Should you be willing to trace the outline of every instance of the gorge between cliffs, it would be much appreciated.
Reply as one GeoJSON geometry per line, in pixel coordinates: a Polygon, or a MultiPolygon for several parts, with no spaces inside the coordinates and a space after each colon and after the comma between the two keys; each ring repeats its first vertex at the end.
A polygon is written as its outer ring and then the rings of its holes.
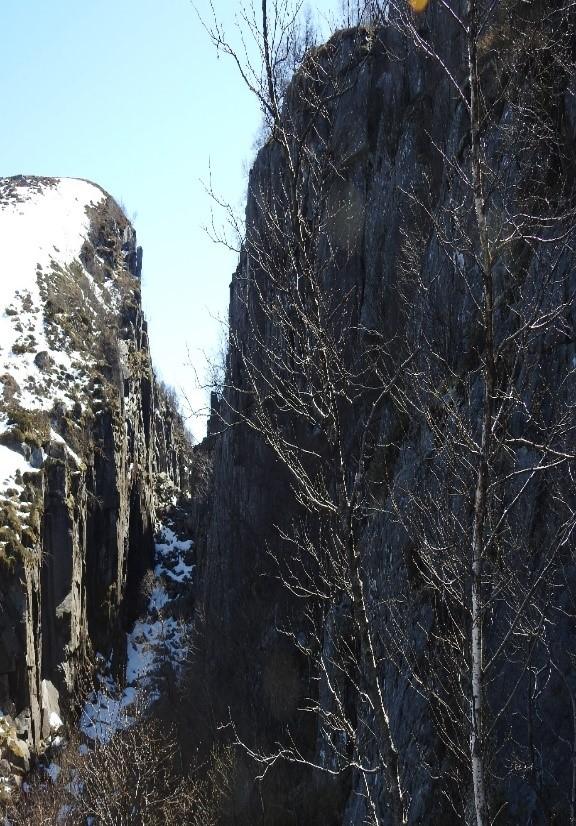
{"type": "MultiPolygon", "coordinates": [[[[358,826],[513,826],[576,825],[576,15],[571,2],[467,3],[375,3],[357,25],[339,29],[322,45],[295,39],[293,77],[277,74],[265,1],[257,24],[264,67],[255,91],[265,117],[264,136],[249,174],[239,263],[232,277],[223,364],[212,388],[206,438],[194,444],[176,394],[155,377],[141,301],[142,251],[124,211],[99,185],[78,179],[18,175],[0,179],[0,805],[6,824],[358,826]]],[[[206,28],[219,49],[236,57],[218,29],[206,28]]]]}

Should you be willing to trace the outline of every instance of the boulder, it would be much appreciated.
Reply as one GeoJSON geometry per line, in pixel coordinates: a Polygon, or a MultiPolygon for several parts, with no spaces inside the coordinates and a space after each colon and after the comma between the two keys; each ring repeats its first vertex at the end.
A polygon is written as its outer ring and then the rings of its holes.
{"type": "Polygon", "coordinates": [[[44,371],[51,368],[54,364],[54,360],[47,351],[41,351],[36,354],[34,359],[34,363],[38,368],[39,370],[44,371]]]}
{"type": "Polygon", "coordinates": [[[15,718],[15,726],[18,737],[24,740],[28,740],[31,736],[32,728],[30,709],[26,708],[15,718]]]}
{"type": "Polygon", "coordinates": [[[4,750],[4,757],[10,764],[14,768],[25,773],[30,769],[30,750],[26,742],[16,737],[12,736],[7,739],[4,750]]]}

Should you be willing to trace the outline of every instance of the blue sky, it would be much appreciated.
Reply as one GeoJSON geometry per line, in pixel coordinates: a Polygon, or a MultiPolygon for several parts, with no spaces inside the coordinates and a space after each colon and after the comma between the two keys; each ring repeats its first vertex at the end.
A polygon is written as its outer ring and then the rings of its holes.
{"type": "MultiPolygon", "coordinates": [[[[122,203],[134,223],[144,250],[143,295],[155,365],[160,376],[188,396],[194,409],[203,406],[206,395],[198,389],[195,374],[205,375],[205,355],[214,356],[223,337],[219,318],[226,317],[229,279],[236,265],[236,255],[212,243],[201,228],[210,221],[211,202],[202,185],[211,167],[214,189],[241,210],[244,201],[248,169],[254,154],[253,144],[261,120],[258,108],[229,59],[217,56],[189,0],[4,0],[1,5],[0,96],[3,124],[0,133],[0,176],[23,174],[82,177],[100,184],[122,203]]],[[[218,15],[231,34],[239,7],[237,0],[213,0],[218,15]]],[[[310,5],[324,15],[338,2],[323,0],[310,5]]],[[[197,0],[200,12],[209,15],[209,0],[197,0]]],[[[203,436],[203,422],[190,422],[197,437],[203,436]]]]}

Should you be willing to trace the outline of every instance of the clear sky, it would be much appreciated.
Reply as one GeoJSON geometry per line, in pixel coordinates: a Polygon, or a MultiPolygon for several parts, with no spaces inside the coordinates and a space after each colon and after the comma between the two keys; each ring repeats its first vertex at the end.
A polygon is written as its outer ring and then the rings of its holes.
{"type": "MultiPolygon", "coordinates": [[[[202,229],[210,220],[211,202],[202,185],[211,167],[214,189],[242,210],[255,137],[260,123],[259,109],[229,59],[217,55],[188,0],[4,0],[0,7],[0,99],[3,113],[0,134],[0,176],[30,174],[87,178],[101,185],[123,204],[144,248],[143,295],[155,367],[162,378],[188,396],[194,409],[205,405],[206,394],[198,389],[195,374],[206,375],[205,354],[213,357],[223,336],[220,320],[226,316],[230,277],[236,265],[236,255],[212,243],[202,229]]],[[[215,10],[231,34],[239,0],[214,0],[215,10]]],[[[338,1],[321,0],[310,5],[325,17],[338,1]]],[[[197,0],[199,12],[209,15],[209,0],[197,0]]],[[[201,439],[204,423],[191,421],[192,429],[201,439]]]]}

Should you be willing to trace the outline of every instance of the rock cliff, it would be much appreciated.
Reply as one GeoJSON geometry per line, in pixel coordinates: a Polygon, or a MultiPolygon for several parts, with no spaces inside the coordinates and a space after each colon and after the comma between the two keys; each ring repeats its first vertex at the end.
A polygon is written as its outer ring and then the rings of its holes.
{"type": "MultiPolygon", "coordinates": [[[[140,296],[141,253],[134,230],[114,200],[100,188],[86,181],[18,176],[0,180],[0,509],[0,703],[9,737],[17,733],[25,748],[38,749],[60,724],[58,700],[74,692],[79,675],[94,651],[109,652],[117,641],[115,653],[121,665],[125,629],[135,618],[140,580],[152,563],[157,477],[173,488],[185,485],[186,465],[183,427],[172,405],[155,383],[140,296]],[[175,419],[180,422],[180,442],[173,435],[175,419]]],[[[5,755],[14,764],[14,748],[5,755]]]]}
{"type": "MultiPolygon", "coordinates": [[[[410,353],[415,367],[398,378],[404,412],[387,400],[370,420],[365,402],[353,400],[342,420],[344,463],[356,450],[359,423],[365,422],[371,447],[367,480],[379,488],[359,531],[364,584],[378,655],[380,679],[400,760],[401,783],[410,802],[408,823],[471,823],[469,775],[460,774],[431,698],[444,696],[438,686],[427,693],[416,681],[418,661],[434,665],[434,640],[452,608],[443,601],[444,590],[424,582],[422,571],[433,571],[428,524],[421,525],[416,509],[448,489],[445,514],[466,520],[473,487],[456,503],[463,476],[449,480],[449,464],[442,461],[442,428],[448,428],[450,399],[477,439],[480,414],[477,239],[468,225],[467,195],[457,171],[467,163],[470,147],[464,102],[454,91],[454,77],[464,88],[462,38],[456,22],[437,6],[417,22],[417,31],[428,48],[417,48],[394,26],[340,32],[313,55],[322,68],[310,79],[304,67],[287,94],[282,124],[260,151],[250,175],[246,220],[246,244],[231,285],[229,357],[219,436],[213,425],[214,459],[210,519],[199,562],[200,641],[198,696],[217,725],[230,723],[247,748],[271,756],[297,742],[307,768],[271,760],[262,782],[252,786],[248,779],[264,770],[240,756],[235,786],[233,823],[391,823],[387,786],[376,770],[368,782],[352,756],[379,763],[373,746],[363,746],[369,727],[362,729],[365,697],[348,687],[350,731],[339,729],[341,756],[348,748],[349,762],[326,764],[326,742],[314,716],[302,714],[327,689],[317,656],[310,661],[301,601],[280,580],[282,554],[299,554],[283,545],[279,528],[289,532],[300,510],[285,465],[251,424],[256,406],[262,418],[278,404],[285,432],[327,467],[322,425],[293,417],[306,383],[277,401],[269,354],[279,353],[281,338],[271,308],[282,318],[282,302],[265,304],[269,290],[286,290],[286,301],[296,304],[298,270],[287,265],[290,236],[277,232],[295,159],[304,156],[297,182],[300,225],[323,227],[312,243],[318,282],[351,305],[346,359],[373,342],[393,342],[397,364],[410,353]],[[393,618],[412,646],[399,664],[390,631],[393,618]],[[399,522],[398,512],[410,514],[412,532],[399,522]],[[265,386],[266,404],[255,398],[254,386],[265,386]],[[271,284],[275,265],[288,275],[271,284]],[[312,771],[312,764],[333,770],[332,775],[312,771]],[[407,606],[399,623],[398,605],[407,606]]],[[[492,708],[504,708],[495,724],[500,750],[494,764],[503,823],[567,822],[572,768],[567,733],[576,678],[570,656],[574,631],[572,606],[574,533],[569,530],[554,585],[555,620],[545,596],[539,608],[552,632],[521,669],[518,651],[510,653],[489,691],[492,708]],[[498,692],[517,681],[518,690],[505,703],[498,692]]],[[[561,322],[520,353],[506,350],[499,365],[503,385],[520,400],[510,431],[516,441],[506,460],[510,473],[524,474],[535,456],[519,446],[521,439],[537,440],[525,415],[553,417],[549,391],[566,417],[565,449],[574,435],[574,281],[573,222],[566,218],[559,233],[519,240],[511,268],[504,253],[498,258],[500,307],[495,324],[498,342],[517,341],[532,298],[551,271],[555,274],[541,314],[556,313],[561,322]]],[[[560,73],[554,80],[554,99],[530,101],[550,124],[520,162],[512,134],[524,135],[517,99],[535,87],[534,65],[516,64],[507,93],[490,112],[482,140],[497,175],[510,174],[514,193],[532,186],[549,199],[567,199],[567,216],[573,208],[575,125],[572,78],[560,73]]],[[[573,472],[565,465],[559,477],[552,474],[523,493],[522,505],[506,523],[519,580],[526,553],[534,560],[564,522],[574,524],[573,472]],[[553,491],[562,488],[562,509],[553,491]]],[[[344,597],[323,615],[323,655],[330,661],[331,631],[347,611],[344,597]]],[[[497,19],[489,36],[512,54],[513,31],[497,19]]],[[[482,56],[485,77],[494,77],[489,46],[482,56]]],[[[491,221],[504,212],[494,195],[491,221]]],[[[338,720],[343,709],[326,706],[338,720]]],[[[289,369],[277,359],[276,371],[289,369]]]]}

